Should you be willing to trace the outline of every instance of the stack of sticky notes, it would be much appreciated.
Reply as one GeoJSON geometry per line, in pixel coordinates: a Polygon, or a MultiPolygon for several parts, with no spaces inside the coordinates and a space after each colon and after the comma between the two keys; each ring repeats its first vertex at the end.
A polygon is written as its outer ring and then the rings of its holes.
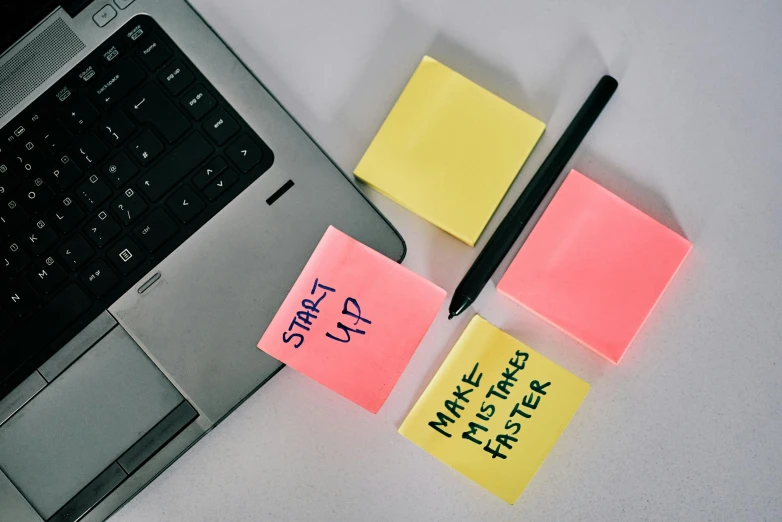
{"type": "Polygon", "coordinates": [[[586,383],[480,317],[475,316],[399,429],[400,433],[437,458],[508,502],[514,503],[526,487],[583,401],[590,387],[586,383]]]}
{"type": "Polygon", "coordinates": [[[388,197],[469,245],[474,246],[495,210],[544,131],[543,123],[430,57],[424,57],[355,170],[355,175],[388,197]]]}
{"type": "Polygon", "coordinates": [[[379,253],[360,243],[333,227],[329,227],[257,346],[263,351],[375,414],[380,409],[407,365],[409,360],[440,309],[446,295],[444,290],[379,253]]]}
{"type": "Polygon", "coordinates": [[[568,175],[498,285],[499,291],[561,329],[613,363],[618,363],[690,250],[691,243],[580,173],[574,170],[568,175]]]}

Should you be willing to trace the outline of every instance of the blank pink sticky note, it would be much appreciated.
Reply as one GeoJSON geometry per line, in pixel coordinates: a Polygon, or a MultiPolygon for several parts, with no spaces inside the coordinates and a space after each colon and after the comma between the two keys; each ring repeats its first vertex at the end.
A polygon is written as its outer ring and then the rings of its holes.
{"type": "Polygon", "coordinates": [[[580,173],[572,169],[498,285],[499,291],[558,327],[613,363],[618,363],[691,248],[691,243],[580,173]]]}
{"type": "Polygon", "coordinates": [[[258,344],[258,348],[375,414],[384,403],[443,304],[447,292],[432,283],[330,226],[258,344]]]}

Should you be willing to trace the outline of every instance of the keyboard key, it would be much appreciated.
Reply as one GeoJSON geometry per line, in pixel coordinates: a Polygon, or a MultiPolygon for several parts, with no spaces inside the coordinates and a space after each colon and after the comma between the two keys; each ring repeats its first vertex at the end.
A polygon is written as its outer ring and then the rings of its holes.
{"type": "Polygon", "coordinates": [[[102,121],[97,131],[101,139],[108,145],[115,146],[119,145],[128,138],[135,128],[135,125],[118,110],[102,121]]]}
{"type": "Polygon", "coordinates": [[[45,183],[42,178],[35,178],[24,181],[19,190],[19,198],[26,209],[34,213],[38,213],[48,209],[54,198],[54,193],[45,183]]]}
{"type": "Polygon", "coordinates": [[[40,256],[49,250],[57,242],[58,236],[47,222],[41,219],[28,227],[21,240],[29,250],[33,252],[36,256],[40,256]]]}
{"type": "Polygon", "coordinates": [[[128,275],[140,265],[144,260],[145,256],[139,247],[129,237],[123,237],[110,249],[107,252],[107,257],[122,275],[128,275]]]}
{"type": "Polygon", "coordinates": [[[74,283],[70,283],[58,294],[36,311],[34,311],[23,325],[8,338],[4,339],[4,354],[7,358],[0,367],[0,382],[6,379],[21,365],[36,354],[47,347],[61,332],[88,310],[92,303],[83,291],[74,283]]]}
{"type": "Polygon", "coordinates": [[[158,200],[177,183],[211,155],[214,149],[199,133],[193,133],[177,146],[155,166],[140,177],[139,188],[152,201],[158,200]]]}
{"type": "Polygon", "coordinates": [[[77,75],[83,86],[94,80],[101,68],[96,57],[90,57],[79,66],[77,75]]]}
{"type": "Polygon", "coordinates": [[[80,235],[75,235],[66,242],[58,251],[58,255],[65,265],[71,270],[76,270],[92,257],[94,252],[80,235]]]}
{"type": "Polygon", "coordinates": [[[46,181],[51,185],[55,187],[60,191],[65,191],[82,178],[83,174],[82,170],[73,162],[69,156],[65,155],[52,162],[45,172],[44,176],[46,181]]]}
{"type": "Polygon", "coordinates": [[[121,152],[103,166],[101,170],[105,178],[109,180],[116,188],[120,188],[132,179],[138,173],[138,169],[136,166],[124,152],[121,152]]]}
{"type": "Polygon", "coordinates": [[[121,57],[123,57],[127,48],[127,42],[117,40],[117,39],[113,39],[105,44],[93,55],[103,66],[108,67],[117,63],[121,57]]]}
{"type": "Polygon", "coordinates": [[[146,203],[142,200],[141,196],[130,187],[124,191],[123,195],[112,203],[112,210],[126,226],[136,220],[144,211],[147,207],[146,203]]]}
{"type": "Polygon", "coordinates": [[[194,76],[180,61],[176,61],[165,67],[159,76],[159,78],[170,94],[175,96],[179,94],[194,81],[194,76]]]}
{"type": "Polygon", "coordinates": [[[47,124],[46,132],[42,132],[41,143],[41,147],[49,154],[56,154],[71,141],[72,137],[71,133],[58,121],[55,120],[47,124]]]}
{"type": "Polygon", "coordinates": [[[84,219],[85,214],[73,200],[68,195],[59,201],[49,213],[51,223],[64,235],[70,232],[84,219]]]}
{"type": "Polygon", "coordinates": [[[175,192],[167,201],[167,205],[180,221],[184,224],[188,223],[200,213],[206,207],[203,202],[189,186],[185,185],[175,192]]]}
{"type": "Polygon", "coordinates": [[[189,113],[193,119],[198,120],[202,118],[216,105],[216,101],[201,84],[197,84],[195,87],[191,88],[185,96],[181,100],[181,104],[189,113]]]}
{"type": "Polygon", "coordinates": [[[58,286],[67,279],[67,272],[55,261],[53,257],[49,257],[36,264],[29,278],[29,281],[34,290],[39,294],[50,294],[56,290],[58,286]]]}
{"type": "Polygon", "coordinates": [[[169,143],[173,143],[187,131],[190,125],[188,121],[181,113],[165,96],[155,84],[148,84],[136,94],[130,97],[126,107],[127,111],[140,123],[152,123],[169,143]]]}
{"type": "Polygon", "coordinates": [[[40,172],[44,165],[46,160],[45,153],[31,141],[27,141],[21,146],[17,148],[17,154],[8,162],[9,171],[14,172],[18,175],[27,177],[35,175],[40,172]]]}
{"type": "Polygon", "coordinates": [[[20,318],[28,314],[40,300],[38,294],[33,291],[29,284],[25,283],[21,283],[11,289],[4,292],[2,296],[2,300],[5,308],[9,310],[20,318]]]}
{"type": "Polygon", "coordinates": [[[4,303],[0,303],[0,334],[1,334],[8,330],[15,322],[13,314],[8,310],[4,307],[4,303]]]}
{"type": "Polygon", "coordinates": [[[162,65],[171,57],[172,53],[168,46],[164,45],[158,36],[148,36],[141,44],[141,48],[137,51],[137,55],[150,71],[154,71],[162,65]]]}
{"type": "MultiPolygon", "coordinates": [[[[132,62],[126,59],[120,62],[102,75],[100,80],[95,84],[93,84],[92,95],[94,100],[100,109],[104,110],[115,105],[138,85],[143,81],[144,75],[140,69],[132,62]]],[[[110,56],[113,53],[112,48],[118,53],[116,46],[110,46],[106,52],[106,56],[110,56]]]]}
{"type": "Polygon", "coordinates": [[[96,165],[108,152],[107,148],[91,133],[78,137],[71,150],[71,158],[75,160],[82,170],[86,170],[96,165]]]}
{"type": "Polygon", "coordinates": [[[0,201],[1,201],[10,194],[19,186],[20,182],[18,178],[13,174],[9,172],[4,173],[0,173],[0,201]]]}
{"type": "Polygon", "coordinates": [[[76,192],[78,197],[89,210],[94,210],[102,203],[111,196],[111,189],[96,175],[92,175],[87,180],[77,187],[76,192]]]}
{"type": "Polygon", "coordinates": [[[134,233],[145,248],[150,252],[156,252],[166,241],[166,240],[176,233],[177,228],[173,221],[166,214],[162,209],[157,209],[141,220],[139,225],[134,228],[134,233]]]}
{"type": "Polygon", "coordinates": [[[19,274],[24,268],[30,264],[30,259],[17,242],[12,242],[3,246],[0,256],[0,273],[4,273],[6,278],[12,278],[19,274]]]}
{"type": "Polygon", "coordinates": [[[233,171],[229,170],[222,174],[202,191],[210,201],[214,201],[219,197],[232,185],[238,180],[238,176],[233,171]]]}
{"type": "Polygon", "coordinates": [[[146,130],[129,143],[129,149],[136,159],[144,166],[151,162],[152,160],[164,150],[164,146],[154,135],[151,131],[146,130]]]}
{"type": "Polygon", "coordinates": [[[72,132],[77,133],[82,132],[90,126],[98,117],[98,111],[84,98],[80,96],[72,99],[67,105],[60,108],[59,112],[62,119],[72,132]]]}
{"type": "Polygon", "coordinates": [[[246,134],[243,134],[227,148],[226,153],[229,158],[237,167],[241,172],[246,173],[255,165],[259,162],[262,157],[262,151],[256,143],[246,134]]]}
{"type": "Polygon", "coordinates": [[[198,188],[202,189],[207,185],[228,167],[227,163],[219,156],[214,158],[204,167],[200,168],[195,176],[194,175],[193,181],[198,188]]]}
{"type": "Polygon", "coordinates": [[[225,110],[220,109],[205,119],[204,127],[211,138],[217,145],[221,145],[226,142],[238,132],[239,126],[233,118],[231,118],[225,110]]]}
{"type": "Polygon", "coordinates": [[[101,298],[119,283],[119,278],[108,266],[103,260],[99,259],[94,262],[82,273],[80,278],[91,293],[97,298],[101,298]]]}
{"type": "Polygon", "coordinates": [[[0,235],[11,235],[16,233],[22,225],[28,221],[29,217],[21,208],[15,200],[8,200],[10,201],[0,204],[0,235]]]}
{"type": "Polygon", "coordinates": [[[105,211],[101,211],[99,214],[88,222],[84,230],[87,236],[93,244],[100,248],[104,246],[114,237],[120,233],[121,228],[105,211]]]}

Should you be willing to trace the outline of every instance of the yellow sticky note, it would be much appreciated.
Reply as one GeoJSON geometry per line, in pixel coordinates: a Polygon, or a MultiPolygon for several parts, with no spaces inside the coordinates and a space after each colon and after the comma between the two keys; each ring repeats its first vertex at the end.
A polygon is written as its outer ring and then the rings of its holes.
{"type": "Polygon", "coordinates": [[[421,62],[355,170],[355,175],[388,197],[471,246],[475,244],[495,210],[544,131],[545,124],[428,56],[421,62]]]}
{"type": "Polygon", "coordinates": [[[588,384],[476,315],[470,323],[400,428],[400,433],[437,458],[511,504],[516,501],[532,478],[583,401],[589,389],[588,384]]]}

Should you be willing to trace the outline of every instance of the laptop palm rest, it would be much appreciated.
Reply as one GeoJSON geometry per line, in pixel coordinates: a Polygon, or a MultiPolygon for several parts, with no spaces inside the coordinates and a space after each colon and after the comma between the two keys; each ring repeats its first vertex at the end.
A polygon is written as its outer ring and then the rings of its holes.
{"type": "Polygon", "coordinates": [[[68,520],[78,511],[85,512],[117,486],[178,431],[195,418],[195,411],[121,327],[117,326],[0,428],[0,468],[43,519],[68,520]]]}

